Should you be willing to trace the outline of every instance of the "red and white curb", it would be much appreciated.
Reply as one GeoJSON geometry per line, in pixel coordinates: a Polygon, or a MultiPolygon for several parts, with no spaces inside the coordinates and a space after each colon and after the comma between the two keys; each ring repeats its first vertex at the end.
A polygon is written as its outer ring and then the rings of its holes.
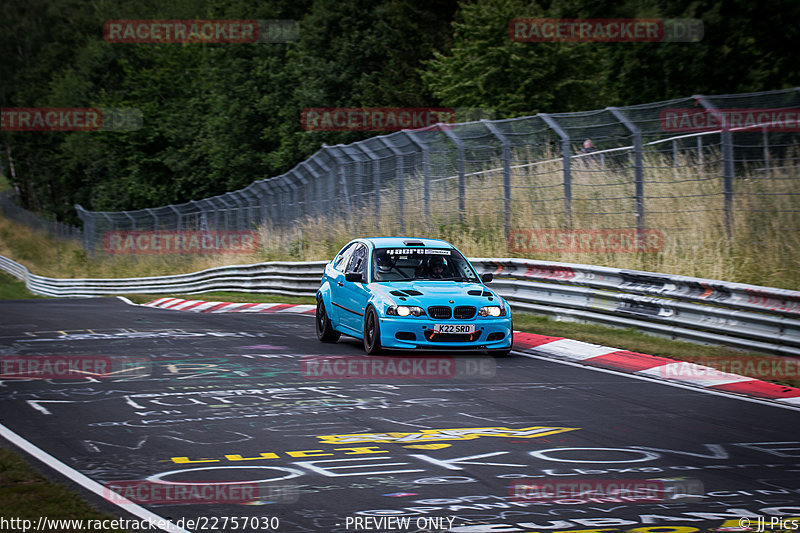
{"type": "Polygon", "coordinates": [[[800,407],[800,388],[777,384],[750,377],[724,372],[712,367],[656,356],[627,351],[564,338],[547,336],[515,331],[514,342],[514,350],[528,352],[590,366],[613,370],[716,391],[739,394],[752,397],[771,400],[800,407]]]}
{"type": "Polygon", "coordinates": [[[161,298],[142,305],[149,307],[205,313],[228,313],[232,312],[243,313],[272,313],[315,314],[316,305],[303,304],[253,303],[211,302],[199,300],[187,300],[175,298],[161,298]]]}
{"type": "MultiPolygon", "coordinates": [[[[539,355],[589,366],[628,373],[674,383],[780,402],[786,404],[800,406],[800,388],[790,387],[736,374],[723,372],[713,367],[599,345],[558,337],[554,337],[515,331],[514,350],[539,355]]],[[[316,306],[291,304],[212,302],[171,298],[161,298],[142,305],[150,307],[174,310],[207,313],[286,313],[314,315],[316,306]]]]}

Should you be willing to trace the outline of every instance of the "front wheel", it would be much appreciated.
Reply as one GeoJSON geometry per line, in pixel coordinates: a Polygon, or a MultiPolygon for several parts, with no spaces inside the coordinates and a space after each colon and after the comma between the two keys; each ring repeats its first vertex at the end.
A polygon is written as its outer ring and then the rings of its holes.
{"type": "Polygon", "coordinates": [[[364,348],[367,354],[374,355],[381,353],[380,330],[379,322],[376,311],[373,307],[369,307],[365,315],[364,324],[364,337],[363,335],[364,348]]]}
{"type": "Polygon", "coordinates": [[[318,339],[322,342],[333,343],[339,340],[341,334],[337,331],[333,329],[330,319],[327,315],[323,300],[321,297],[317,299],[316,315],[316,331],[318,339]]]}

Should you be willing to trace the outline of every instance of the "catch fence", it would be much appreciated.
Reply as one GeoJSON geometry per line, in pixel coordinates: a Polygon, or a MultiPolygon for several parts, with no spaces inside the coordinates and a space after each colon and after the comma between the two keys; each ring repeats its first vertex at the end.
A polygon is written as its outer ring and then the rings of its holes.
{"type": "Polygon", "coordinates": [[[133,211],[102,212],[76,207],[83,224],[83,246],[88,252],[109,252],[110,232],[185,232],[265,230],[265,234],[289,231],[310,220],[353,228],[353,232],[409,234],[448,224],[490,228],[508,238],[517,228],[608,229],[657,230],[674,235],[700,224],[729,237],[777,215],[781,231],[800,230],[800,152],[798,148],[800,87],[776,91],[714,96],[700,95],[647,104],[574,113],[541,113],[530,117],[448,124],[381,135],[347,145],[325,146],[284,175],[256,181],[244,189],[201,200],[133,211]]]}

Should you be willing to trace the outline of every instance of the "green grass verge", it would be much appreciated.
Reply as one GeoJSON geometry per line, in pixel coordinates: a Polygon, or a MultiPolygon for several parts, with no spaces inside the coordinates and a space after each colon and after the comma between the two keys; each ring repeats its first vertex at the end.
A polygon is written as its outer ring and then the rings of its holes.
{"type": "MultiPolygon", "coordinates": [[[[93,520],[113,520],[117,518],[112,515],[103,513],[95,509],[69,488],[58,483],[50,482],[37,472],[17,453],[7,448],[0,447],[0,517],[7,519],[29,520],[36,524],[40,516],[53,520],[68,520],[72,519],[93,520]]],[[[122,533],[126,530],[116,529],[106,529],[106,531],[122,533]]],[[[68,531],[73,529],[65,528],[57,531],[68,531]]]]}
{"type": "Polygon", "coordinates": [[[38,296],[33,294],[28,291],[24,283],[11,275],[4,272],[0,272],[0,300],[30,299],[31,298],[45,298],[42,296],[38,296]]]}

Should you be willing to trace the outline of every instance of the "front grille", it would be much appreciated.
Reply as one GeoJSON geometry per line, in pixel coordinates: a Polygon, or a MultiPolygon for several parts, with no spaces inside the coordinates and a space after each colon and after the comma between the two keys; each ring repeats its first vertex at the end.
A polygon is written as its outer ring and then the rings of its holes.
{"type": "Polygon", "coordinates": [[[428,314],[431,318],[436,319],[450,319],[452,311],[449,306],[429,306],[428,309],[428,314]]]}
{"type": "Polygon", "coordinates": [[[474,317],[476,313],[476,307],[472,306],[455,306],[453,313],[454,318],[463,320],[466,319],[470,319],[474,317]]]}
{"type": "Polygon", "coordinates": [[[426,329],[424,332],[425,339],[431,342],[472,342],[478,340],[481,334],[481,330],[477,330],[471,334],[449,334],[437,333],[431,329],[426,329]]]}

